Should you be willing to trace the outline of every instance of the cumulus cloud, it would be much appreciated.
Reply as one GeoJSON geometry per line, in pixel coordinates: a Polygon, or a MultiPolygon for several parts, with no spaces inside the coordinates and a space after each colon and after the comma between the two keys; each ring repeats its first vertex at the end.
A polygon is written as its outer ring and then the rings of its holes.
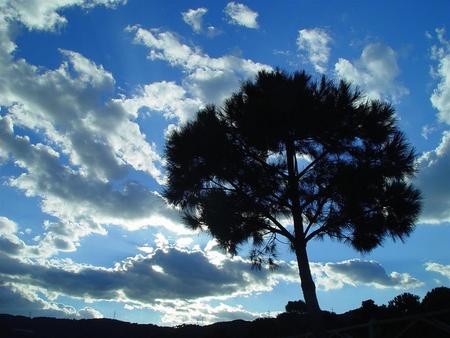
{"type": "Polygon", "coordinates": [[[183,21],[187,24],[192,28],[194,32],[199,33],[202,31],[202,24],[203,16],[209,11],[205,8],[201,7],[201,8],[194,9],[190,9],[185,12],[182,12],[182,15],[183,21]]]}
{"type": "Polygon", "coordinates": [[[162,81],[144,85],[133,97],[121,99],[117,99],[116,102],[122,104],[125,109],[130,112],[136,112],[145,107],[151,111],[155,111],[163,114],[164,117],[168,119],[176,119],[182,123],[183,123],[192,118],[194,114],[202,105],[201,99],[195,98],[191,98],[185,89],[181,86],[173,82],[162,81]]]}
{"type": "Polygon", "coordinates": [[[88,9],[100,5],[108,7],[114,7],[118,5],[126,3],[126,0],[61,0],[63,1],[48,0],[44,1],[40,0],[29,0],[25,1],[19,0],[5,0],[0,3],[0,11],[4,16],[10,20],[17,20],[24,24],[28,29],[45,30],[51,31],[66,23],[67,19],[58,12],[69,7],[78,6],[88,9]]]}
{"type": "MultiPolygon", "coordinates": [[[[450,131],[443,131],[439,145],[435,149],[423,153],[417,161],[418,172],[415,178],[415,182],[421,191],[424,198],[424,204],[420,222],[426,223],[438,224],[444,222],[450,222],[450,181],[448,178],[448,169],[450,166],[450,131]]],[[[433,106],[438,112],[438,120],[443,123],[450,124],[450,42],[445,39],[445,29],[436,29],[436,35],[439,43],[432,46],[431,51],[431,59],[437,63],[431,67],[431,74],[438,82],[436,87],[433,91],[430,99],[433,106]]],[[[427,131],[427,126],[425,126],[425,131],[427,131]]]]}
{"type": "Polygon", "coordinates": [[[328,33],[324,30],[319,28],[315,28],[311,29],[304,29],[300,30],[298,36],[297,41],[297,45],[299,50],[306,53],[307,58],[314,67],[317,72],[322,73],[326,71],[328,61],[330,53],[330,49],[329,44],[331,42],[331,38],[328,33]]]}
{"type": "Polygon", "coordinates": [[[389,275],[382,266],[376,261],[369,261],[357,259],[353,259],[335,263],[312,263],[311,269],[316,281],[316,285],[320,288],[324,290],[340,289],[346,285],[356,286],[361,285],[372,286],[378,288],[389,288],[402,289],[415,288],[423,286],[423,282],[413,277],[407,273],[391,272],[389,275]]]}
{"type": "Polygon", "coordinates": [[[445,39],[445,31],[442,27],[441,29],[436,29],[437,38],[440,45],[433,45],[432,50],[432,59],[436,61],[437,65],[432,68],[432,73],[439,81],[436,88],[434,89],[430,99],[434,108],[438,110],[438,119],[446,124],[450,124],[450,41],[445,39]]]}
{"type": "Polygon", "coordinates": [[[228,16],[229,23],[255,29],[259,27],[257,21],[258,13],[252,10],[244,4],[233,2],[227,4],[223,12],[228,16]]]}
{"type": "Polygon", "coordinates": [[[14,135],[12,120],[7,117],[0,117],[0,133],[1,147],[15,159],[16,164],[26,171],[20,175],[10,179],[9,184],[24,191],[27,196],[39,196],[42,200],[42,207],[43,211],[60,219],[77,223],[85,221],[90,224],[92,232],[103,232],[100,224],[116,224],[132,230],[151,225],[162,225],[173,231],[188,233],[180,223],[179,212],[168,207],[162,197],[137,182],[129,181],[120,189],[116,189],[113,184],[83,175],[60,163],[57,153],[51,148],[42,144],[31,144],[30,138],[14,135]]]}
{"type": "MultiPolygon", "coordinates": [[[[181,42],[175,34],[154,29],[147,30],[137,26],[127,27],[127,31],[134,33],[134,41],[145,46],[150,49],[149,58],[153,60],[157,59],[167,61],[170,65],[179,67],[186,73],[182,83],[182,88],[177,88],[175,84],[161,83],[157,84],[151,89],[161,88],[169,86],[176,91],[181,102],[174,104],[166,105],[162,104],[162,111],[169,116],[172,114],[182,119],[191,114],[192,109],[198,105],[212,103],[221,104],[223,100],[239,87],[241,81],[251,79],[261,70],[271,70],[269,66],[231,55],[214,58],[204,53],[197,47],[191,47],[181,42]],[[188,112],[184,114],[176,109],[180,106],[188,112]],[[166,109],[173,112],[167,114],[166,109]]],[[[156,109],[156,105],[152,104],[152,100],[143,99],[142,101],[136,96],[134,102],[148,103],[150,109],[156,109]]],[[[144,92],[142,97],[149,97],[144,92]]],[[[163,102],[169,101],[162,98],[163,102]]]]}
{"type": "Polygon", "coordinates": [[[165,226],[174,231],[189,233],[180,223],[178,212],[168,207],[162,197],[141,184],[127,179],[129,173],[137,170],[152,176],[159,184],[164,182],[161,172],[162,160],[153,144],[149,143],[136,121],[140,112],[125,108],[120,99],[114,99],[115,83],[113,75],[104,68],[74,51],[60,50],[64,62],[55,69],[48,69],[30,64],[24,59],[14,59],[15,44],[12,39],[11,24],[20,21],[27,29],[52,31],[66,19],[58,13],[61,9],[77,5],[87,9],[97,5],[114,6],[125,2],[109,0],[87,1],[76,1],[40,2],[5,1],[0,4],[0,50],[0,104],[2,111],[0,118],[0,165],[11,160],[19,169],[20,175],[7,177],[5,183],[24,192],[28,196],[40,197],[42,211],[58,219],[43,224],[43,233],[36,237],[36,245],[25,245],[16,232],[2,233],[0,240],[1,250],[11,255],[18,254],[47,257],[62,251],[68,252],[76,250],[81,238],[92,233],[105,234],[104,224],[116,224],[131,230],[152,225],[165,226]]]}
{"type": "Polygon", "coordinates": [[[408,89],[398,83],[396,79],[400,71],[397,62],[397,56],[394,50],[390,47],[380,43],[373,43],[366,46],[363,50],[360,58],[352,63],[346,59],[340,58],[335,65],[335,71],[337,76],[341,79],[347,81],[357,86],[371,99],[376,99],[397,101],[403,96],[409,93],[408,89]]]}
{"type": "Polygon", "coordinates": [[[32,317],[53,317],[60,318],[83,319],[103,318],[103,315],[97,310],[91,307],[85,307],[77,310],[76,308],[49,300],[42,296],[42,293],[39,294],[39,290],[31,287],[16,283],[6,283],[0,282],[0,312],[15,315],[27,315],[31,314],[32,317]]]}
{"type": "Polygon", "coordinates": [[[0,83],[0,104],[9,108],[9,114],[17,125],[36,131],[41,131],[68,156],[72,164],[79,167],[86,175],[95,176],[104,180],[122,178],[126,173],[126,165],[148,173],[157,179],[162,175],[157,166],[160,159],[153,146],[147,142],[137,123],[133,121],[137,116],[131,116],[115,101],[106,102],[102,107],[98,104],[102,96],[114,89],[114,79],[110,73],[78,53],[62,50],[62,54],[68,59],[57,69],[42,73],[35,67],[22,60],[8,62],[3,65],[0,83]]]}
{"type": "Polygon", "coordinates": [[[68,252],[75,251],[79,244],[81,238],[94,232],[105,235],[106,231],[100,227],[96,228],[84,222],[74,223],[67,221],[50,222],[46,220],[43,225],[44,231],[37,239],[37,243],[33,245],[27,244],[21,239],[17,224],[6,217],[0,216],[0,252],[10,256],[20,257],[21,259],[36,258],[43,258],[52,256],[60,252],[68,252]]]}
{"type": "Polygon", "coordinates": [[[17,235],[18,226],[15,222],[11,220],[6,217],[0,216],[0,251],[8,255],[19,255],[24,247],[25,249],[25,244],[17,235]]]}
{"type": "Polygon", "coordinates": [[[12,282],[47,290],[54,293],[87,300],[114,300],[132,304],[143,305],[154,304],[156,300],[176,300],[221,299],[258,292],[269,291],[282,280],[293,281],[297,277],[295,268],[286,263],[282,263],[280,269],[272,274],[267,267],[261,270],[251,269],[251,262],[238,257],[224,259],[219,266],[210,262],[204,252],[197,250],[184,250],[172,247],[165,250],[157,249],[152,253],[146,256],[140,255],[128,258],[112,268],[85,266],[69,262],[48,261],[44,264],[23,262],[5,255],[0,255],[0,272],[5,282],[12,282]]]}
{"type": "MultiPolygon", "coordinates": [[[[179,300],[175,301],[159,301],[148,308],[157,311],[162,314],[160,322],[171,325],[179,325],[189,323],[200,323],[203,325],[211,324],[216,322],[229,321],[238,319],[245,320],[252,320],[268,315],[265,313],[252,312],[245,309],[242,305],[232,306],[222,303],[215,306],[205,302],[199,301],[189,301],[179,300]]],[[[130,310],[137,307],[129,306],[130,310]]]]}
{"type": "Polygon", "coordinates": [[[417,166],[418,172],[415,177],[414,182],[421,191],[423,198],[423,209],[420,218],[420,223],[425,223],[438,224],[444,222],[450,222],[450,181],[448,178],[448,168],[450,168],[450,131],[445,131],[437,148],[431,151],[426,152],[421,155],[417,162],[417,166]]]}
{"type": "MultiPolygon", "coordinates": [[[[272,271],[264,265],[261,270],[252,269],[252,262],[239,256],[231,257],[211,249],[207,252],[199,249],[182,249],[166,244],[162,247],[152,250],[149,254],[130,257],[110,268],[76,264],[69,260],[52,260],[41,263],[30,261],[22,261],[0,253],[0,273],[5,283],[14,283],[41,289],[52,295],[55,299],[60,295],[93,301],[105,300],[122,302],[131,307],[156,308],[170,303],[182,301],[190,303],[222,300],[232,297],[270,291],[281,282],[299,283],[298,271],[296,263],[279,261],[277,270],[272,271]],[[218,255],[222,255],[221,259],[217,259],[218,255]]],[[[388,274],[378,262],[355,259],[336,263],[312,263],[311,268],[318,287],[327,290],[341,288],[347,285],[366,285],[382,288],[414,288],[423,284],[408,274],[395,272],[388,274]]]]}
{"type": "Polygon", "coordinates": [[[433,262],[429,262],[425,263],[425,269],[428,271],[438,273],[447,278],[450,280],[450,265],[446,265],[433,262]]]}

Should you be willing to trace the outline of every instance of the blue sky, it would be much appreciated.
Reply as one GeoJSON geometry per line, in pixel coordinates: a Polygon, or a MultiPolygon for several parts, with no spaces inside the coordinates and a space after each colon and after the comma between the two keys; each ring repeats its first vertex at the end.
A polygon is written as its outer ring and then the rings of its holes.
{"type": "Polygon", "coordinates": [[[317,79],[323,74],[335,80],[346,79],[364,91],[368,98],[386,100],[395,106],[400,126],[418,153],[416,185],[423,192],[424,208],[414,233],[404,243],[387,240],[370,254],[361,255],[347,246],[329,240],[311,243],[308,250],[322,308],[342,312],[360,305],[362,300],[371,298],[381,305],[403,291],[423,296],[430,288],[450,284],[450,126],[450,34],[445,32],[450,18],[450,5],[446,0],[423,3],[407,1],[349,2],[297,1],[274,2],[264,1],[229,2],[225,1],[63,0],[0,0],[0,313],[77,318],[111,317],[134,322],[174,325],[185,323],[207,323],[238,318],[251,319],[282,311],[287,301],[302,298],[293,254],[280,246],[278,271],[252,270],[244,246],[235,258],[224,254],[209,235],[191,232],[183,225],[178,211],[168,206],[160,194],[164,186],[164,141],[167,133],[192,119],[198,109],[209,103],[218,104],[239,87],[242,80],[252,79],[259,70],[279,67],[289,72],[304,69],[317,79]]]}

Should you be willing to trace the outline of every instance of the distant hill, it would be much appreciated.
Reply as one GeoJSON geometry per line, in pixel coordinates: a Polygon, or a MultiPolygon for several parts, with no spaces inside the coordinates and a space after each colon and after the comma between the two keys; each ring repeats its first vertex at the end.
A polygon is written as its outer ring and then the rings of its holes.
{"type": "MultiPolygon", "coordinates": [[[[261,318],[251,322],[242,320],[216,323],[207,326],[189,325],[184,325],[177,327],[161,327],[150,324],[137,324],[108,319],[94,319],[78,320],[47,318],[43,317],[33,318],[0,314],[0,338],[98,338],[102,337],[115,338],[164,338],[168,337],[179,338],[260,338],[285,337],[293,338],[308,331],[307,315],[285,313],[277,318],[261,318]]],[[[327,313],[327,328],[332,329],[366,324],[357,309],[345,314],[338,315],[327,313]]],[[[419,321],[411,330],[401,337],[408,338],[424,338],[428,337],[439,338],[450,337],[450,333],[428,325],[419,321]]],[[[382,326],[378,331],[380,335],[374,336],[382,338],[393,337],[413,321],[406,319],[405,321],[382,326]]],[[[364,338],[369,336],[367,327],[352,329],[353,337],[364,338]]],[[[448,311],[442,322],[450,328],[450,316],[448,311]]]]}
{"type": "MultiPolygon", "coordinates": [[[[292,338],[301,336],[309,331],[308,314],[290,310],[291,312],[280,313],[276,318],[260,318],[253,321],[236,320],[227,322],[220,322],[205,326],[193,325],[183,325],[176,327],[161,327],[151,324],[137,324],[109,319],[89,319],[77,320],[48,318],[44,317],[32,318],[4,314],[0,314],[0,338],[136,338],[292,338]]],[[[388,338],[392,337],[405,338],[450,338],[450,289],[442,287],[431,290],[420,304],[419,297],[406,293],[396,297],[386,305],[378,306],[371,300],[363,301],[361,307],[342,314],[337,314],[324,311],[324,324],[327,330],[341,333],[345,336],[363,338],[388,338]]]]}

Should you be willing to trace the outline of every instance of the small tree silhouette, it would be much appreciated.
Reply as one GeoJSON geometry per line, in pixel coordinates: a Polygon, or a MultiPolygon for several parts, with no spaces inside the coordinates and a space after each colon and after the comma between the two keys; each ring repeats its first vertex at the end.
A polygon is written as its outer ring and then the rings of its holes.
{"type": "Polygon", "coordinates": [[[323,78],[318,85],[304,72],[288,75],[280,71],[259,73],[255,81],[244,83],[239,91],[230,97],[223,107],[208,106],[198,112],[196,118],[171,134],[166,145],[168,184],[164,195],[170,202],[184,209],[186,223],[193,228],[209,231],[227,251],[235,255],[238,245],[251,239],[254,247],[251,256],[255,264],[273,265],[276,252],[276,239],[281,236],[286,238],[297,259],[303,293],[316,337],[324,336],[320,309],[309,264],[307,245],[310,240],[327,236],[346,242],[359,251],[369,251],[381,243],[386,236],[403,240],[412,230],[420,209],[419,192],[410,185],[407,180],[414,172],[414,152],[396,126],[393,107],[386,103],[364,100],[360,92],[352,90],[346,82],[336,84],[323,78]],[[290,218],[293,228],[286,227],[281,218],[290,218]]]}
{"type": "Polygon", "coordinates": [[[404,293],[395,297],[388,302],[388,309],[392,310],[398,313],[405,314],[410,314],[419,312],[420,308],[420,297],[416,295],[409,293],[404,293]]]}
{"type": "Polygon", "coordinates": [[[427,311],[434,311],[446,309],[450,309],[450,288],[444,287],[437,287],[428,292],[423,299],[421,304],[423,308],[427,311]]]}
{"type": "Polygon", "coordinates": [[[363,301],[362,301],[360,309],[364,316],[368,318],[372,317],[377,311],[379,307],[375,304],[374,300],[370,299],[368,299],[363,301]]]}
{"type": "Polygon", "coordinates": [[[307,312],[307,309],[306,304],[303,300],[299,300],[297,301],[288,301],[288,302],[285,307],[285,311],[288,313],[303,313],[307,312]]]}

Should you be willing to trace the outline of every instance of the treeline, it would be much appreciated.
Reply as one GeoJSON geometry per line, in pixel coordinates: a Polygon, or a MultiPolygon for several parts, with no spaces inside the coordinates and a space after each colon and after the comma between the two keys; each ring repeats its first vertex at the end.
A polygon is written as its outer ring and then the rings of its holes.
{"type": "MultiPolygon", "coordinates": [[[[126,338],[194,338],[272,338],[297,337],[310,331],[308,315],[305,311],[305,305],[303,301],[290,301],[286,306],[286,312],[280,314],[275,318],[260,318],[251,322],[240,320],[217,323],[205,326],[193,325],[183,325],[176,327],[161,327],[150,324],[136,324],[107,319],[74,320],[49,318],[29,318],[21,316],[0,315],[0,337],[21,338],[25,337],[38,338],[87,338],[91,337],[126,338]]],[[[438,287],[428,292],[422,300],[418,296],[404,292],[383,305],[378,305],[371,299],[363,301],[360,307],[342,314],[324,311],[325,323],[327,331],[344,332],[341,336],[346,336],[362,338],[377,337],[389,338],[396,337],[402,332],[401,337],[413,338],[434,337],[438,338],[449,337],[450,315],[450,288],[438,287]]]]}

